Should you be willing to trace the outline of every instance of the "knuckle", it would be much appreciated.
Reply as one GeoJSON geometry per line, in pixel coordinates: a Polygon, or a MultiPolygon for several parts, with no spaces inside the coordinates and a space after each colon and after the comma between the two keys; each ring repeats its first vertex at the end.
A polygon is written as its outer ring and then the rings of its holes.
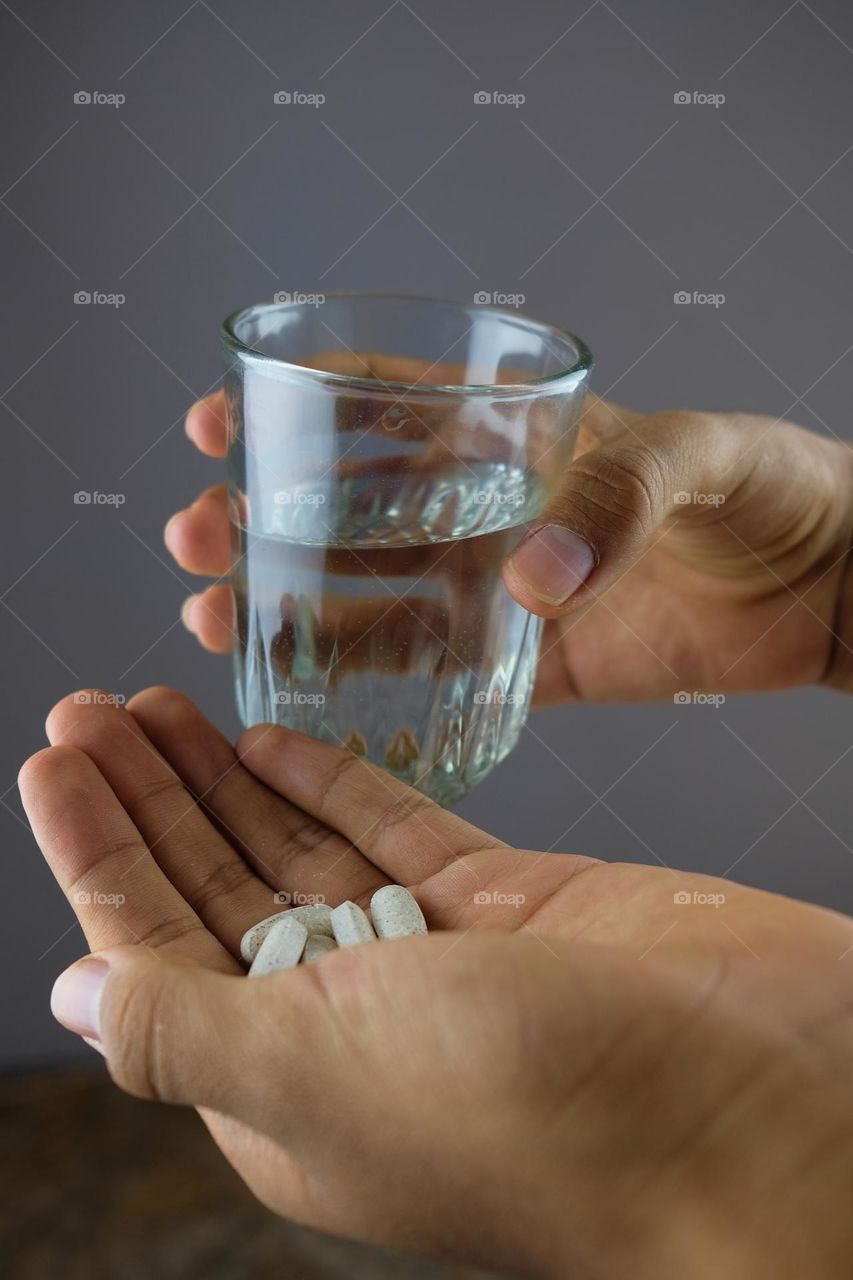
{"type": "Polygon", "coordinates": [[[375,813],[381,807],[377,803],[377,789],[381,785],[384,791],[392,793],[388,801],[382,800],[381,810],[371,823],[366,833],[371,843],[381,842],[391,831],[398,832],[414,820],[420,828],[426,825],[435,811],[435,804],[421,793],[406,787],[396,795],[394,782],[380,771],[347,751],[343,751],[340,758],[331,766],[326,783],[323,807],[320,814],[321,819],[332,815],[344,805],[357,804],[375,813]]]}
{"type": "Polygon", "coordinates": [[[169,686],[155,686],[144,689],[131,700],[130,708],[139,707],[156,710],[157,714],[171,723],[178,723],[182,721],[193,705],[184,693],[169,686]]]}
{"type": "Polygon", "coordinates": [[[91,888],[103,888],[105,883],[115,883],[119,875],[119,869],[126,861],[131,863],[139,858],[142,845],[136,836],[117,837],[102,841],[91,851],[90,858],[85,869],[69,883],[65,890],[66,895],[72,902],[76,901],[91,888]]]}
{"type": "Polygon", "coordinates": [[[664,510],[666,486],[663,468],[653,453],[641,448],[623,447],[596,458],[593,453],[588,460],[580,459],[574,471],[582,477],[581,495],[571,498],[572,502],[587,508],[591,524],[605,527],[607,532],[628,531],[634,534],[649,535],[664,510]]]}
{"type": "MultiPolygon", "coordinates": [[[[203,792],[198,796],[198,802],[206,813],[217,819],[226,813],[235,790],[235,778],[230,768],[226,768],[223,772],[219,773],[211,782],[205,784],[203,792]]],[[[263,830],[263,822],[259,828],[263,830]]]]}
{"type": "MultiPolygon", "coordinates": [[[[376,842],[380,842],[393,833],[397,833],[401,827],[412,824],[413,819],[419,829],[428,824],[435,811],[433,802],[421,793],[407,789],[392,800],[383,810],[377,819],[371,833],[371,839],[376,842]]],[[[417,838],[422,838],[422,833],[417,838]]]]}
{"type": "Polygon", "coordinates": [[[192,916],[182,914],[176,916],[160,920],[139,936],[138,941],[153,951],[171,947],[176,943],[193,934],[205,935],[206,931],[200,920],[192,916]]]}
{"type": "Polygon", "coordinates": [[[94,687],[78,689],[62,698],[52,707],[47,717],[48,729],[52,729],[60,734],[64,734],[93,718],[114,717],[121,707],[122,699],[105,689],[94,687]]]}
{"type": "Polygon", "coordinates": [[[222,901],[227,904],[233,895],[243,888],[256,882],[256,878],[251,874],[243,861],[232,853],[214,867],[201,879],[193,898],[193,905],[197,914],[203,916],[213,906],[222,901]]]}
{"type": "Polygon", "coordinates": [[[55,783],[58,777],[66,771],[77,767],[84,754],[76,748],[65,746],[50,746],[41,749],[28,758],[20,767],[18,775],[18,783],[21,790],[35,793],[42,788],[47,789],[55,783]]]}
{"type": "Polygon", "coordinates": [[[142,1099],[157,1101],[177,1101],[170,1070],[166,1042],[171,1022],[167,984],[155,977],[143,982],[120,983],[116,993],[107,991],[107,1006],[105,1012],[105,1034],[108,1066],[114,1082],[124,1091],[142,1099]]]}
{"type": "Polygon", "coordinates": [[[306,814],[298,814],[290,837],[305,851],[312,853],[329,843],[330,833],[327,826],[306,814]]]}
{"type": "Polygon", "coordinates": [[[337,807],[340,796],[351,797],[353,791],[360,790],[360,775],[356,772],[367,768],[364,762],[345,749],[341,749],[335,761],[330,764],[324,787],[324,797],[320,815],[322,820],[325,814],[334,812],[337,807]]]}
{"type": "Polygon", "coordinates": [[[339,838],[334,834],[327,825],[302,812],[287,816],[285,823],[281,826],[281,816],[275,813],[262,816],[244,840],[248,848],[255,851],[257,857],[263,851],[265,860],[274,870],[279,879],[290,871],[305,858],[310,858],[326,850],[331,851],[336,859],[339,855],[339,838]],[[284,839],[282,848],[272,851],[265,850],[270,819],[279,823],[284,839]]]}
{"type": "Polygon", "coordinates": [[[693,410],[677,409],[657,411],[649,420],[652,433],[663,440],[680,441],[688,437],[706,438],[711,428],[717,431],[727,429],[738,415],[718,414],[710,415],[706,413],[693,410]]]}
{"type": "Polygon", "coordinates": [[[458,843],[454,841],[452,851],[440,860],[438,864],[436,874],[440,874],[452,868],[460,862],[464,863],[467,858],[476,856],[484,853],[495,854],[505,853],[509,847],[506,843],[484,833],[479,839],[473,839],[469,842],[463,843],[458,843]]]}
{"type": "Polygon", "coordinates": [[[628,507],[635,516],[644,522],[651,522],[659,508],[664,490],[663,478],[660,466],[653,454],[646,450],[625,447],[613,452],[604,463],[600,476],[602,484],[613,492],[615,500],[628,507]]]}
{"type": "Polygon", "coordinates": [[[180,779],[173,775],[153,778],[144,781],[140,780],[135,784],[134,797],[134,808],[144,807],[164,797],[182,798],[189,801],[189,794],[180,779]]]}

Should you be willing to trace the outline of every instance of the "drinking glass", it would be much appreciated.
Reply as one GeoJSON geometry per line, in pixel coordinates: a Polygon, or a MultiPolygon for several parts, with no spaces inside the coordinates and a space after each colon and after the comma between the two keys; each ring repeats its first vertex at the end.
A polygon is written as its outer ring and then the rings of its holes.
{"type": "Polygon", "coordinates": [[[573,451],[592,358],[583,342],[560,330],[491,305],[372,293],[308,295],[248,307],[229,316],[221,330],[227,361],[228,456],[237,637],[234,656],[238,710],[244,725],[273,721],[349,748],[447,805],[464,795],[513,749],[527,715],[542,624],[511,598],[501,580],[501,564],[550,496],[573,451]]]}

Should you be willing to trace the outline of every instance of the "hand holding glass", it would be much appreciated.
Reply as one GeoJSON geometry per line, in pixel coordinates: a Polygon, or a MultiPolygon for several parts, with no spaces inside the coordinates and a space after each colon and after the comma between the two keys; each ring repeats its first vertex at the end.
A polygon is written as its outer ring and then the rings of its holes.
{"type": "Polygon", "coordinates": [[[238,709],[245,725],[272,720],[349,748],[446,804],[462,796],[514,747],[529,708],[541,623],[508,596],[500,566],[546,501],[573,452],[591,360],[583,343],[558,330],[492,307],[376,294],[328,295],[323,301],[262,304],[233,314],[222,328],[228,360],[226,391],[238,641],[235,652],[238,709]]]}

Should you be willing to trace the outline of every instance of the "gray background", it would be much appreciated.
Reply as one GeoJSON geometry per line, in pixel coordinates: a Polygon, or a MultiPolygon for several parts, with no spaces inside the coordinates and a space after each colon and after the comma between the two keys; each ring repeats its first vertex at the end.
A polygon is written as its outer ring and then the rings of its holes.
{"type": "MultiPolygon", "coordinates": [[[[160,533],[167,516],[221,476],[221,466],[194,454],[180,428],[183,410],[218,379],[217,322],[237,305],[284,291],[371,287],[472,297],[477,290],[525,293],[525,311],[582,333],[597,355],[594,388],[639,408],[684,406],[762,411],[849,436],[851,297],[853,10],[839,0],[714,0],[500,3],[495,0],[379,0],[152,2],[18,0],[19,21],[3,3],[0,93],[6,124],[0,174],[4,466],[2,635],[4,682],[0,821],[6,872],[0,900],[6,1066],[78,1055],[78,1042],[52,1024],[46,999],[55,974],[83,950],[81,935],[23,823],[14,780],[19,762],[42,745],[45,711],[71,688],[96,683],[128,696],[152,682],[180,685],[228,732],[236,732],[228,662],[202,654],[175,619],[194,581],[169,564],[160,533]],[[326,93],[323,108],[273,105],[276,89],[326,93]],[[674,305],[679,289],[726,293],[724,307],[674,305]],[[524,107],[474,106],[475,90],[526,94],[524,107]],[[125,293],[123,307],[74,305],[78,289],[125,293]],[[126,495],[123,507],[73,505],[79,489],[126,495]],[[124,106],[74,105],[78,90],[126,94],[124,106]],[[677,90],[726,94],[724,106],[674,104],[677,90]]],[[[850,704],[826,690],[731,700],[721,710],[668,705],[565,708],[537,714],[516,753],[461,806],[465,816],[511,842],[723,872],[736,860],[739,879],[849,910],[853,907],[853,852],[849,846],[850,704]]]]}

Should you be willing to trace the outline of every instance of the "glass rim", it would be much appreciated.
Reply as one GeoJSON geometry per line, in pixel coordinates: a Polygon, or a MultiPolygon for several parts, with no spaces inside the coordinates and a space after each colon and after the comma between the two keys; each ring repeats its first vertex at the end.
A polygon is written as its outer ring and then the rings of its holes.
{"type": "Polygon", "coordinates": [[[454,298],[389,291],[348,290],[324,293],[324,299],[367,299],[448,305],[477,314],[489,313],[507,322],[518,322],[527,329],[551,335],[574,347],[577,357],[574,363],[553,373],[521,382],[493,384],[426,384],[357,376],[309,368],[257,350],[239,338],[236,328],[239,321],[251,312],[303,308],[313,304],[304,301],[260,302],[241,307],[230,313],[220,325],[220,338],[226,348],[237,356],[259,361],[288,371],[306,380],[319,384],[367,390],[374,396],[386,391],[427,396],[451,394],[469,396],[511,396],[557,389],[562,382],[590,372],[593,364],[592,352],[584,341],[568,330],[492,304],[468,303],[454,298]]]}

